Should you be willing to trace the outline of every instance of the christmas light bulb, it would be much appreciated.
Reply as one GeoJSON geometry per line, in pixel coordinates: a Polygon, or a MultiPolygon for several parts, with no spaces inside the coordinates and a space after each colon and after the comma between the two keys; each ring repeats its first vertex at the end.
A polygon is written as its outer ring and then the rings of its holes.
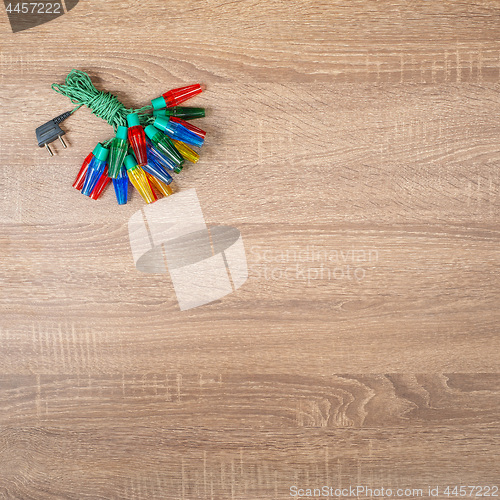
{"type": "Polygon", "coordinates": [[[128,128],[120,125],[117,129],[116,136],[112,140],[110,144],[110,151],[108,165],[108,173],[109,177],[114,179],[117,178],[123,165],[124,158],[127,154],[128,146],[128,128]]]}
{"type": "Polygon", "coordinates": [[[122,166],[118,174],[117,178],[113,178],[113,184],[117,201],[119,205],[123,205],[127,203],[128,199],[128,183],[129,181],[126,167],[122,166]]]}
{"type": "Polygon", "coordinates": [[[178,165],[174,163],[168,158],[158,151],[152,144],[149,138],[147,136],[147,147],[148,163],[152,159],[158,164],[171,171],[178,173],[183,169],[182,165],[178,165]]]}
{"type": "Polygon", "coordinates": [[[145,173],[143,169],[138,165],[136,160],[133,155],[128,155],[125,159],[125,167],[126,167],[128,176],[131,182],[143,198],[148,204],[154,202],[156,198],[152,191],[145,173]]]}
{"type": "Polygon", "coordinates": [[[168,108],[176,106],[183,102],[200,93],[205,89],[204,85],[197,84],[183,87],[170,90],[159,97],[151,101],[154,109],[157,110],[164,108],[168,108]]]}
{"type": "Polygon", "coordinates": [[[172,194],[173,192],[171,186],[164,183],[152,175],[146,172],[146,175],[150,183],[150,185],[152,185],[162,194],[166,197],[172,194]]]}
{"type": "Polygon", "coordinates": [[[89,165],[82,190],[82,194],[89,196],[92,192],[100,178],[104,170],[108,156],[109,150],[105,148],[99,143],[93,150],[93,157],[89,165]]]}
{"type": "Polygon", "coordinates": [[[73,187],[80,191],[82,188],[84,183],[88,168],[88,166],[93,158],[93,154],[89,152],[89,154],[85,159],[77,175],[73,184],[73,187]]]}
{"type": "Polygon", "coordinates": [[[169,173],[160,165],[152,158],[149,158],[147,163],[142,166],[143,170],[148,173],[157,178],[166,184],[170,184],[173,180],[169,173]]]}
{"type": "Polygon", "coordinates": [[[200,157],[198,153],[182,142],[173,140],[173,142],[176,148],[184,158],[193,163],[199,162],[198,161],[200,157]]]}
{"type": "Polygon", "coordinates": [[[170,117],[174,116],[187,120],[205,117],[205,108],[187,107],[173,107],[171,108],[155,110],[153,112],[153,116],[162,117],[170,117]]]}
{"type": "Polygon", "coordinates": [[[98,199],[107,186],[111,181],[110,177],[108,175],[108,165],[106,165],[104,170],[95,187],[90,195],[90,198],[96,200],[98,199]]]}
{"type": "Polygon", "coordinates": [[[166,134],[172,139],[178,140],[194,146],[200,147],[203,145],[204,139],[198,135],[189,130],[181,124],[173,121],[170,119],[159,117],[157,117],[154,122],[154,127],[160,130],[166,134]]]}
{"type": "Polygon", "coordinates": [[[158,200],[158,197],[153,184],[151,181],[151,175],[144,171],[149,186],[155,202],[156,201],[158,200]]]}
{"type": "Polygon", "coordinates": [[[168,158],[173,162],[178,165],[182,165],[184,162],[184,160],[180,153],[177,150],[170,139],[164,134],[152,125],[148,125],[145,130],[146,134],[149,138],[154,148],[168,158]]]}
{"type": "Polygon", "coordinates": [[[145,132],[139,121],[139,115],[135,113],[130,113],[132,114],[127,115],[128,131],[128,139],[133,149],[136,158],[139,165],[141,165],[147,162],[146,140],[145,136],[145,132]]]}
{"type": "Polygon", "coordinates": [[[181,118],[173,116],[169,119],[173,122],[179,123],[189,130],[197,135],[203,139],[205,139],[206,135],[206,132],[202,129],[196,126],[195,126],[181,118]]]}

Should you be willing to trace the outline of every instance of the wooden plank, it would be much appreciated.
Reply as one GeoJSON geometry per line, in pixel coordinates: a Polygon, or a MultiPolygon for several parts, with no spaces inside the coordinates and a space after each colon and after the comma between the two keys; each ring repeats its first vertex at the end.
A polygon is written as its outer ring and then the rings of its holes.
{"type": "Polygon", "coordinates": [[[249,371],[255,373],[329,373],[340,368],[356,372],[403,372],[407,370],[493,372],[497,370],[498,287],[493,268],[498,257],[497,231],[485,228],[452,230],[411,227],[318,227],[251,225],[241,227],[248,257],[250,277],[240,290],[211,305],[185,312],[179,310],[169,275],[141,274],[135,269],[128,245],[127,229],[122,225],[61,225],[33,226],[5,225],[3,231],[4,282],[9,292],[3,303],[3,346],[0,361],[3,373],[121,373],[172,370],[190,365],[201,371],[249,371]]]}
{"type": "Polygon", "coordinates": [[[464,426],[494,424],[499,418],[500,379],[498,375],[453,374],[449,375],[415,374],[303,376],[277,375],[182,373],[158,373],[103,375],[45,375],[1,376],[0,381],[0,405],[3,409],[0,424],[5,427],[22,427],[33,425],[66,427],[92,425],[105,427],[109,424],[127,426],[132,421],[155,427],[219,429],[232,428],[262,429],[317,428],[377,428],[396,427],[406,429],[421,427],[430,428],[445,426],[450,429],[459,429],[464,426]]]}
{"type": "Polygon", "coordinates": [[[248,429],[184,429],[151,427],[130,421],[128,426],[114,425],[108,419],[106,427],[86,425],[74,429],[54,427],[7,428],[0,431],[0,441],[5,456],[12,458],[2,462],[0,490],[6,498],[46,499],[59,497],[70,499],[90,498],[205,499],[215,498],[260,499],[290,498],[291,486],[300,488],[365,486],[373,488],[398,488],[423,489],[423,494],[409,494],[410,498],[429,498],[428,489],[439,486],[439,498],[447,498],[443,493],[447,485],[494,485],[498,479],[497,469],[490,458],[498,442],[498,425],[464,427],[460,430],[443,427],[407,429],[400,428],[366,429],[305,429],[282,431],[271,429],[253,429],[250,440],[248,429]]]}
{"type": "MultiPolygon", "coordinates": [[[[187,168],[175,178],[179,189],[196,188],[207,220],[219,223],[259,222],[337,223],[432,223],[448,227],[455,224],[497,223],[499,182],[497,146],[498,127],[490,106],[497,96],[496,86],[487,84],[433,87],[397,85],[359,86],[340,84],[256,84],[232,85],[216,83],[194,102],[209,108],[209,116],[199,121],[209,134],[200,162],[187,168]]],[[[112,223],[124,223],[144,202],[136,195],[127,206],[117,208],[111,189],[96,203],[76,194],[71,184],[83,160],[99,139],[104,140],[112,136],[111,128],[85,110],[80,110],[63,124],[71,147],[52,158],[34,144],[32,127],[17,121],[24,97],[8,85],[10,96],[5,116],[14,128],[4,127],[0,133],[4,154],[1,179],[0,216],[3,222],[54,223],[110,222],[109,208],[113,207],[112,223]],[[40,188],[13,201],[7,194],[13,185],[17,189],[36,184],[40,188]],[[27,147],[20,148],[9,145],[12,133],[27,147]],[[17,174],[15,180],[8,174],[13,168],[17,174]],[[61,210],[59,206],[70,206],[72,210],[61,210]]],[[[70,108],[68,100],[50,90],[50,81],[33,85],[33,100],[49,101],[50,105],[30,116],[31,123],[42,123],[57,113],[70,108]]],[[[159,91],[143,84],[135,85],[132,95],[138,95],[137,105],[142,105],[159,91]]]]}

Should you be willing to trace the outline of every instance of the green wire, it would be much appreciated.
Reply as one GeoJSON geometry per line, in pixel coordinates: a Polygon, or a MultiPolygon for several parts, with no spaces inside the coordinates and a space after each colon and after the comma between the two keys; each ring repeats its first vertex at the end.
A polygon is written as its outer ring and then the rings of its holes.
{"type": "MultiPolygon", "coordinates": [[[[118,126],[127,126],[126,118],[129,113],[145,113],[152,109],[152,105],[145,106],[137,109],[126,108],[117,97],[110,93],[97,90],[93,84],[88,74],[80,70],[72,69],[65,79],[65,84],[52,84],[52,89],[60,94],[69,98],[72,103],[78,105],[71,111],[73,113],[82,106],[86,106],[97,116],[104,120],[113,127],[116,132],[118,126]]],[[[142,114],[139,118],[143,124],[151,123],[153,119],[152,115],[142,114]]]]}

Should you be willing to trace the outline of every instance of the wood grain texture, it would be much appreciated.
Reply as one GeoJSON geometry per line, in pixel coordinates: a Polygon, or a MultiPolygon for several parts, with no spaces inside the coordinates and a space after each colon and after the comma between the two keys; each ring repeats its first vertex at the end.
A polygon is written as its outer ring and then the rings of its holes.
{"type": "Polygon", "coordinates": [[[446,485],[498,485],[500,420],[499,319],[499,151],[500,4],[487,0],[464,2],[395,1],[173,0],[81,1],[69,13],[39,27],[13,34],[0,6],[0,395],[0,499],[242,499],[290,499],[290,487],[350,486],[424,488],[439,486],[442,499],[446,485]],[[209,132],[201,161],[175,177],[178,189],[196,188],[207,223],[233,225],[242,232],[249,266],[249,280],[237,291],[207,306],[180,312],[169,276],[137,273],[130,252],[127,221],[144,203],[136,196],[119,208],[110,189],[95,203],[79,195],[70,187],[79,165],[98,140],[110,138],[110,127],[83,108],[63,124],[71,148],[51,158],[34,143],[34,127],[72,106],[49,88],[75,67],[89,72],[98,87],[115,93],[128,106],[140,106],[172,87],[202,80],[208,89],[191,104],[207,107],[207,117],[197,123],[209,132]]]}

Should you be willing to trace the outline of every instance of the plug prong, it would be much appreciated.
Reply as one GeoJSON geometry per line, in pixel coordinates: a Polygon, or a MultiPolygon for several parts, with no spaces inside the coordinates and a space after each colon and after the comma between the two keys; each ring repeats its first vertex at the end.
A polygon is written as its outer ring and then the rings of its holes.
{"type": "Polygon", "coordinates": [[[45,147],[49,153],[51,157],[53,157],[53,153],[51,149],[48,144],[45,144],[45,147]]]}
{"type": "Polygon", "coordinates": [[[61,137],[63,136],[58,136],[59,139],[64,149],[68,148],[67,147],[67,146],[63,138],[61,137]]]}

